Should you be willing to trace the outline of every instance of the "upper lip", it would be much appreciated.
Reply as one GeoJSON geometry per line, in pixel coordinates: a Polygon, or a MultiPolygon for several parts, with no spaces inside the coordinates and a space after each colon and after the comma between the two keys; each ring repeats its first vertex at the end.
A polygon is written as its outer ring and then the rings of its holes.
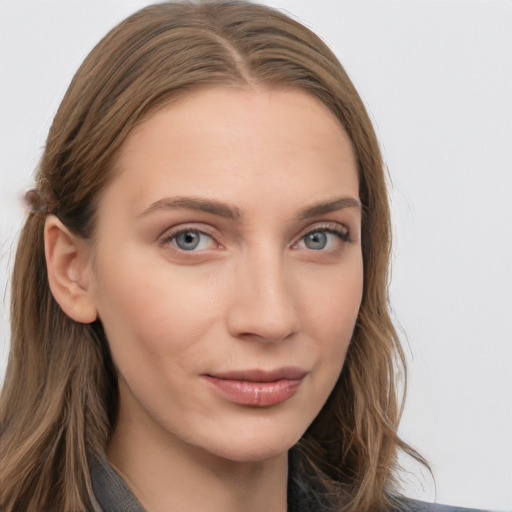
{"type": "Polygon", "coordinates": [[[258,369],[236,370],[232,371],[211,373],[207,374],[207,376],[219,379],[228,380],[235,380],[253,382],[275,382],[281,380],[300,380],[309,372],[297,367],[284,367],[282,368],[274,369],[270,370],[258,369]]]}

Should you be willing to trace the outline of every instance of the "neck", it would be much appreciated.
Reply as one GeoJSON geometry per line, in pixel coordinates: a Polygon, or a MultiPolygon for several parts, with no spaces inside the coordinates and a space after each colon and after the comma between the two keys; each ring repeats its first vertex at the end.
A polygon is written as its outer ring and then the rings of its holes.
{"type": "Polygon", "coordinates": [[[147,512],[170,512],[188,510],[192,512],[206,510],[210,512],[254,512],[264,510],[268,512],[285,512],[287,507],[288,453],[280,454],[270,459],[246,462],[232,461],[207,452],[202,449],[171,438],[167,435],[165,441],[157,436],[152,436],[142,429],[129,427],[119,421],[107,451],[108,459],[120,474],[147,512]]]}

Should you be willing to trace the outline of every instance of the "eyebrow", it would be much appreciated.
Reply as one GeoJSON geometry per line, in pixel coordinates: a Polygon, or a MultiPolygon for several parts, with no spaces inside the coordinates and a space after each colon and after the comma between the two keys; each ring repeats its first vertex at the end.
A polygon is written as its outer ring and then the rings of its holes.
{"type": "Polygon", "coordinates": [[[156,211],[163,210],[168,210],[185,209],[205,212],[232,220],[238,221],[243,218],[243,214],[242,210],[235,206],[231,206],[214,200],[196,197],[174,197],[172,198],[164,198],[153,203],[137,217],[142,217],[148,215],[156,211]]]}
{"type": "Polygon", "coordinates": [[[358,199],[351,197],[342,197],[336,199],[323,202],[302,209],[297,216],[298,220],[307,220],[311,218],[319,216],[336,211],[348,208],[353,208],[362,209],[361,203],[358,199]]]}
{"type": "MultiPolygon", "coordinates": [[[[154,212],[164,210],[173,210],[186,209],[204,212],[216,215],[230,220],[239,221],[243,219],[243,212],[239,207],[233,206],[211,199],[196,197],[183,197],[163,198],[151,204],[148,208],[138,215],[138,217],[144,217],[154,212]]],[[[351,197],[341,197],[335,199],[322,202],[306,207],[299,211],[297,218],[299,220],[306,220],[332,212],[349,208],[362,208],[361,203],[358,199],[351,197]]]]}

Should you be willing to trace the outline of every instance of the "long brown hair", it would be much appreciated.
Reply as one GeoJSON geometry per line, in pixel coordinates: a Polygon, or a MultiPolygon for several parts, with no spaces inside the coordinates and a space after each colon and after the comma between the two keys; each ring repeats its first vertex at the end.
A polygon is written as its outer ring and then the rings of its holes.
{"type": "MultiPolygon", "coordinates": [[[[359,168],[360,196],[363,206],[362,242],[364,266],[364,291],[359,315],[342,374],[327,403],[295,449],[302,478],[315,480],[315,487],[336,509],[353,512],[384,510],[392,500],[397,449],[402,449],[422,460],[396,436],[402,406],[396,381],[405,369],[403,353],[389,315],[387,285],[390,250],[390,216],[383,165],[376,137],[361,99],[336,57],[316,35],[294,20],[273,9],[243,2],[209,2],[201,4],[167,3],[143,8],[113,29],[91,52],[76,74],[53,121],[37,176],[37,186],[48,200],[47,212],[55,214],[75,234],[86,239],[94,235],[95,211],[101,191],[112,179],[114,165],[121,145],[134,126],[160,106],[197,87],[215,85],[301,89],[321,100],[337,117],[351,139],[359,168]]],[[[19,241],[13,272],[11,316],[12,338],[5,383],[0,403],[1,508],[4,512],[46,510],[74,511],[92,508],[94,501],[88,468],[93,454],[103,454],[116,417],[118,398],[116,376],[100,321],[88,325],[76,323],[64,314],[50,292],[46,271],[43,234],[45,213],[29,214],[19,241]]]]}

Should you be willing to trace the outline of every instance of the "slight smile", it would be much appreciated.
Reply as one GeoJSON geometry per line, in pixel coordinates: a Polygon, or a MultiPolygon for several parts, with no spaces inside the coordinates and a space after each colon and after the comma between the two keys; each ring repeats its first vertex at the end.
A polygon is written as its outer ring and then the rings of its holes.
{"type": "Polygon", "coordinates": [[[230,401],[241,405],[263,407],[276,405],[286,401],[294,396],[307,372],[298,368],[288,367],[270,371],[256,370],[238,371],[214,374],[206,374],[202,376],[214,386],[215,390],[230,401]]]}

